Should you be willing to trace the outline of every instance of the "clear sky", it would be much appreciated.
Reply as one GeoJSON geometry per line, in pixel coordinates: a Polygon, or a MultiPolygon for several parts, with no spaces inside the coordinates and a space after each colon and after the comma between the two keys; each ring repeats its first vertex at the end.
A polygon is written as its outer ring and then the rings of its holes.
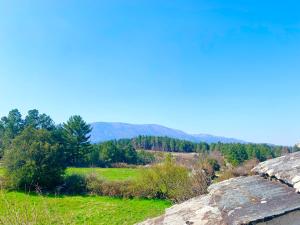
{"type": "Polygon", "coordinates": [[[70,115],[79,114],[89,122],[100,121],[142,123],[154,123],[180,129],[190,133],[206,133],[243,139],[248,141],[281,144],[293,144],[300,141],[300,0],[185,0],[103,0],[97,1],[31,0],[0,0],[0,116],[6,115],[10,109],[17,108],[24,114],[30,109],[35,108],[50,115],[57,123],[67,120],[70,115]]]}

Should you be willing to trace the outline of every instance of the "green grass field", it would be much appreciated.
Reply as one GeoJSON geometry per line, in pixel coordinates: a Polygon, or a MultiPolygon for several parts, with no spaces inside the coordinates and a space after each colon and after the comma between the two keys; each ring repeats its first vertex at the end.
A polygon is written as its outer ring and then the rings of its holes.
{"type": "MultiPolygon", "coordinates": [[[[100,175],[109,180],[120,180],[135,179],[139,174],[141,169],[125,168],[69,168],[66,170],[66,174],[68,175],[75,174],[85,174],[95,173],[100,175]]],[[[4,173],[4,168],[1,168],[0,166],[0,175],[1,177],[4,173]]]]}
{"type": "Polygon", "coordinates": [[[66,172],[67,175],[76,174],[86,174],[95,173],[100,175],[109,180],[120,180],[135,179],[139,174],[141,169],[125,168],[68,168],[66,172]]]}
{"type": "Polygon", "coordinates": [[[161,200],[123,199],[94,196],[69,196],[49,197],[34,195],[29,195],[17,192],[0,192],[0,224],[104,224],[102,225],[108,224],[112,225],[116,224],[133,224],[137,222],[142,221],[148,218],[157,216],[163,213],[165,208],[170,206],[170,202],[161,200]]]}
{"type": "MultiPolygon", "coordinates": [[[[5,224],[93,224],[105,224],[117,225],[133,224],[146,219],[157,216],[163,213],[166,208],[170,207],[171,203],[169,201],[157,200],[135,199],[122,199],[109,197],[93,196],[48,196],[30,195],[18,192],[10,192],[0,191],[0,225],[5,224]]],[[[139,174],[140,169],[120,168],[67,168],[66,175],[75,174],[83,174],[96,173],[109,180],[123,180],[136,178],[139,174]]],[[[4,172],[3,168],[0,167],[0,177],[4,172]]]]}

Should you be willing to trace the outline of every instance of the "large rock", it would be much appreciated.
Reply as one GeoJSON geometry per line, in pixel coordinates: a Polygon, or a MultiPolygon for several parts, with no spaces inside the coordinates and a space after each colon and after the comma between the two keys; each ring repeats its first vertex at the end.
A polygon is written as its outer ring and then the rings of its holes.
{"type": "MultiPolygon", "coordinates": [[[[230,224],[234,225],[245,224],[282,224],[286,225],[286,223],[271,223],[272,220],[282,221],[293,220],[300,221],[300,195],[296,194],[293,188],[279,182],[267,180],[259,176],[253,176],[249,177],[243,177],[235,178],[210,186],[209,190],[209,194],[197,197],[181,204],[176,205],[166,210],[166,214],[158,218],[147,220],[139,225],[156,225],[160,224],[169,225],[182,225],[186,224],[201,225],[225,225],[230,224]],[[278,219],[281,215],[282,218],[278,219]],[[283,219],[282,215],[285,215],[283,219]]],[[[299,222],[294,224],[299,225],[299,222]]]]}
{"type": "Polygon", "coordinates": [[[261,175],[272,177],[273,177],[289,185],[294,187],[298,193],[300,190],[300,152],[296,152],[296,153],[289,154],[281,157],[269,160],[266,161],[261,163],[253,169],[253,171],[261,175]]]}
{"type": "Polygon", "coordinates": [[[298,192],[300,188],[300,152],[298,152],[261,163],[252,170],[260,175],[248,177],[240,177],[227,180],[210,186],[208,190],[208,194],[194,198],[181,204],[178,204],[166,210],[165,214],[159,217],[140,223],[140,225],[206,225],[243,225],[247,224],[272,225],[300,225],[300,194],[295,193],[295,188],[298,192]],[[266,177],[273,177],[276,179],[266,179],[266,177]]]}

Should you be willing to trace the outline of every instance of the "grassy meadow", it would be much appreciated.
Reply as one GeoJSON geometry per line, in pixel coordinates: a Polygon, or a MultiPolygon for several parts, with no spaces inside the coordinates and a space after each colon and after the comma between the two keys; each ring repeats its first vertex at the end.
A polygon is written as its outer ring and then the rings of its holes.
{"type": "MultiPolygon", "coordinates": [[[[135,179],[139,174],[141,169],[135,168],[76,168],[72,167],[67,169],[66,172],[67,175],[76,174],[80,174],[85,175],[93,173],[95,173],[99,175],[108,180],[122,180],[135,179]]],[[[1,170],[0,173],[1,175],[1,170]]]]}
{"type": "Polygon", "coordinates": [[[113,198],[109,197],[91,196],[48,196],[30,195],[18,192],[4,192],[0,192],[0,224],[104,224],[102,225],[109,224],[133,224],[137,222],[142,221],[148,218],[157,216],[163,213],[165,208],[170,207],[170,202],[161,200],[126,199],[113,198]]]}
{"type": "MultiPolygon", "coordinates": [[[[157,216],[163,213],[165,209],[171,205],[170,201],[158,200],[134,199],[123,199],[110,197],[92,196],[45,196],[12,191],[13,192],[0,191],[0,225],[9,224],[104,224],[123,224],[133,224],[151,217],[157,216]]],[[[122,168],[67,168],[67,175],[75,174],[83,174],[96,173],[109,180],[122,180],[133,179],[137,177],[140,169],[122,168]]],[[[0,167],[0,176],[4,174],[4,169],[0,167]]]]}

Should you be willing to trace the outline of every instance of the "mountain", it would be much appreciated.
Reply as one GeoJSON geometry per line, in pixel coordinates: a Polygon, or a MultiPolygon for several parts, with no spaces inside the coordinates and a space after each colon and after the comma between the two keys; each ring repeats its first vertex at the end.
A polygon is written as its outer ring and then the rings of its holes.
{"type": "Polygon", "coordinates": [[[159,125],[153,124],[136,124],[120,123],[100,122],[90,123],[93,129],[91,135],[91,143],[97,143],[110,140],[136,137],[140,135],[151,136],[166,136],[179,139],[186,140],[194,142],[200,142],[215,143],[219,142],[226,143],[244,143],[246,142],[238,139],[222,137],[205,134],[189,134],[179,130],[173,129],[159,125]]]}

